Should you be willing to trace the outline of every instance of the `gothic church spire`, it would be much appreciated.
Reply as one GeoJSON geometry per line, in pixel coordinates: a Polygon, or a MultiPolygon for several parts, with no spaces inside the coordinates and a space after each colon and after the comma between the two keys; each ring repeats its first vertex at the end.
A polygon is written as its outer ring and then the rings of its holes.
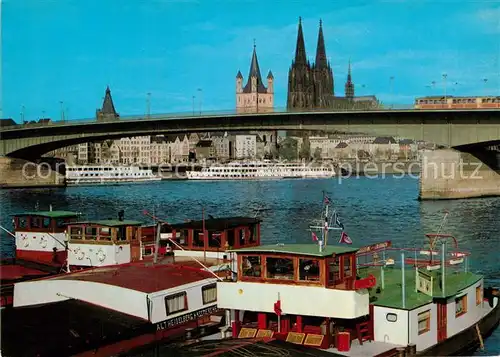
{"type": "Polygon", "coordinates": [[[322,20],[320,20],[317,47],[316,57],[315,62],[315,68],[320,69],[329,67],[328,66],[326,54],[326,51],[323,32],[322,25],[322,20]]]}
{"type": "Polygon", "coordinates": [[[302,27],[301,18],[300,16],[299,18],[299,22],[297,40],[296,44],[295,61],[294,60],[295,65],[306,65],[307,63],[307,59],[306,55],[305,44],[302,27]]]}

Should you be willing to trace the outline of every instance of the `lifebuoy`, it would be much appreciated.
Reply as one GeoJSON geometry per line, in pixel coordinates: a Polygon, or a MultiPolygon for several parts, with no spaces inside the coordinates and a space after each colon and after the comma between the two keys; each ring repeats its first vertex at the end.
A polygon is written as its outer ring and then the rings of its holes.
{"type": "Polygon", "coordinates": [[[79,260],[83,260],[83,259],[85,255],[83,251],[82,251],[80,247],[77,247],[74,251],[74,253],[77,259],[79,260]]]}
{"type": "Polygon", "coordinates": [[[41,246],[42,248],[46,248],[48,243],[47,239],[45,237],[41,237],[41,246]]]}
{"type": "Polygon", "coordinates": [[[96,254],[99,261],[102,262],[106,259],[106,255],[102,249],[99,249],[99,250],[96,254]]]}

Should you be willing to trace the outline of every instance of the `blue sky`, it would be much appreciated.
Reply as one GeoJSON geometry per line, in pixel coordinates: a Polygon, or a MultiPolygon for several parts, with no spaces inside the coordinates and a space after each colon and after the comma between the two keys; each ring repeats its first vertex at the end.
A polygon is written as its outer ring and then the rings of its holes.
{"type": "Polygon", "coordinates": [[[286,106],[287,74],[294,55],[298,18],[302,15],[307,54],[312,60],[315,55],[319,18],[323,20],[327,54],[333,66],[337,94],[343,94],[348,61],[351,57],[356,94],[376,94],[383,102],[412,103],[415,96],[444,93],[443,72],[448,74],[447,89],[448,95],[500,95],[500,4],[494,1],[436,1],[317,0],[313,1],[175,0],[123,1],[101,0],[3,0],[1,4],[3,117],[10,117],[19,122],[22,105],[27,119],[37,119],[42,116],[60,119],[60,101],[64,102],[69,118],[92,118],[101,104],[106,85],[110,85],[116,108],[121,115],[143,114],[146,110],[146,93],[151,92],[151,113],[187,112],[192,110],[192,96],[202,97],[202,110],[222,110],[235,108],[235,75],[240,68],[246,80],[255,37],[260,66],[264,76],[270,68],[275,76],[275,102],[277,107],[286,106]],[[395,76],[392,96],[389,79],[395,76]],[[436,82],[433,88],[428,88],[432,81],[436,82]]]}

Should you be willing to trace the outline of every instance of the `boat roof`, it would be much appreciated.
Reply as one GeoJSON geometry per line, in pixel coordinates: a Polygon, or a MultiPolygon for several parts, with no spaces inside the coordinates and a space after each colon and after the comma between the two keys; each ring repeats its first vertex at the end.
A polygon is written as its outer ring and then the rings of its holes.
{"type": "Polygon", "coordinates": [[[139,226],[143,224],[143,222],[132,220],[124,220],[111,219],[107,220],[93,220],[77,222],[73,222],[67,225],[94,225],[111,227],[132,226],[139,226]]]}
{"type": "Polygon", "coordinates": [[[65,301],[28,307],[1,309],[2,329],[1,327],[2,352],[9,356],[36,356],[45,357],[73,355],[98,348],[102,344],[108,344],[132,337],[132,333],[140,329],[149,327],[150,323],[142,319],[80,301],[70,299],[65,301]]]}
{"type": "Polygon", "coordinates": [[[216,357],[238,357],[245,356],[249,357],[274,356],[305,357],[319,356],[330,357],[343,356],[336,353],[280,340],[274,339],[229,339],[221,340],[217,339],[215,340],[207,340],[189,344],[183,343],[174,343],[166,342],[159,344],[158,342],[135,349],[122,354],[123,357],[152,357],[161,356],[194,357],[207,356],[216,357]]]}
{"type": "Polygon", "coordinates": [[[252,247],[230,250],[231,252],[240,253],[269,253],[301,255],[305,255],[319,257],[327,257],[336,254],[340,254],[356,252],[359,248],[349,246],[331,245],[324,246],[322,251],[319,250],[319,244],[286,244],[280,243],[273,245],[264,245],[252,247]]]}
{"type": "Polygon", "coordinates": [[[169,289],[211,278],[215,279],[214,275],[207,271],[184,264],[159,264],[153,265],[150,263],[141,262],[124,265],[105,267],[67,274],[51,278],[51,280],[76,280],[88,282],[100,283],[142,292],[146,294],[169,289]]]}
{"type": "MultiPolygon", "coordinates": [[[[234,228],[239,227],[237,226],[256,224],[262,222],[262,220],[258,218],[252,217],[247,217],[237,216],[235,217],[213,218],[205,219],[205,229],[210,230],[222,230],[234,228]]],[[[203,229],[203,220],[198,220],[196,221],[190,221],[182,223],[176,223],[168,225],[174,229],[203,229]]]]}
{"type": "MultiPolygon", "coordinates": [[[[482,276],[469,272],[451,272],[446,274],[445,281],[445,297],[441,288],[441,276],[439,271],[425,271],[425,274],[434,276],[433,291],[433,297],[421,292],[415,290],[415,285],[416,273],[415,268],[406,268],[405,273],[405,309],[410,310],[430,303],[436,298],[450,297],[455,296],[465,289],[481,280],[482,276]]],[[[375,305],[389,307],[399,309],[403,309],[402,298],[402,289],[401,284],[402,274],[400,268],[391,267],[384,269],[384,289],[377,293],[375,289],[371,289],[370,296],[371,303],[375,305]]],[[[375,276],[377,280],[377,286],[381,286],[380,279],[380,267],[369,267],[366,272],[375,276]]]]}
{"type": "Polygon", "coordinates": [[[59,210],[60,211],[36,211],[26,212],[12,215],[15,217],[28,216],[39,216],[53,218],[68,218],[75,217],[79,215],[80,214],[76,212],[59,210]]]}

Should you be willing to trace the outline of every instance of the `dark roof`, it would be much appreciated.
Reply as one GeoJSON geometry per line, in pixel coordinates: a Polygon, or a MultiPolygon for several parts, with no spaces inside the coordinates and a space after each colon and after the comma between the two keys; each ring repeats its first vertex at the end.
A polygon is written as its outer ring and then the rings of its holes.
{"type": "Polygon", "coordinates": [[[271,70],[269,70],[267,77],[269,79],[273,79],[274,77],[271,70]]]}
{"type": "Polygon", "coordinates": [[[113,103],[109,86],[107,86],[103,103],[101,111],[102,114],[111,114],[115,115],[117,114],[113,103]]]}
{"type": "Polygon", "coordinates": [[[142,331],[147,331],[153,326],[144,320],[76,300],[66,300],[66,301],[29,307],[2,309],[1,314],[2,326],[1,331],[2,353],[7,356],[37,356],[42,357],[69,356],[95,349],[103,344],[102,339],[108,344],[123,340],[129,339],[142,331]]]}
{"type": "Polygon", "coordinates": [[[43,119],[39,119],[38,123],[47,124],[45,123],[50,123],[51,121],[51,119],[49,118],[41,118],[43,119]]]}
{"type": "Polygon", "coordinates": [[[256,47],[254,44],[254,48],[251,63],[248,77],[247,82],[243,90],[244,93],[251,93],[252,85],[251,78],[256,76],[257,80],[257,92],[260,93],[267,93],[267,90],[263,84],[263,83],[257,57],[256,51],[256,47]]]}
{"type": "Polygon", "coordinates": [[[339,149],[348,147],[348,144],[344,142],[340,142],[336,147],[336,148],[340,148],[339,149]]]}
{"type": "MultiPolygon", "coordinates": [[[[258,223],[262,222],[259,218],[246,217],[229,217],[225,218],[219,218],[205,219],[205,228],[208,230],[218,230],[231,229],[240,226],[245,226],[258,223]]],[[[169,226],[175,229],[203,229],[203,220],[198,221],[191,221],[183,223],[176,223],[169,226]]]]}
{"type": "Polygon", "coordinates": [[[240,70],[239,69],[236,77],[236,78],[240,78],[243,79],[243,78],[242,74],[240,70]]]}
{"type": "Polygon", "coordinates": [[[9,126],[17,125],[17,124],[13,119],[9,118],[5,119],[0,119],[0,127],[9,126]]]}
{"type": "Polygon", "coordinates": [[[295,54],[295,58],[293,64],[296,65],[306,65],[307,63],[307,59],[305,47],[305,43],[303,33],[302,25],[301,21],[301,17],[299,17],[299,21],[297,37],[295,54]]]}
{"type": "Polygon", "coordinates": [[[317,45],[317,49],[315,63],[315,68],[320,69],[324,68],[328,68],[327,58],[326,55],[326,51],[322,26],[322,22],[320,19],[318,38],[317,45]]]}
{"type": "Polygon", "coordinates": [[[196,145],[196,147],[211,147],[212,145],[212,140],[200,140],[196,145]]]}
{"type": "Polygon", "coordinates": [[[392,137],[376,137],[373,142],[373,144],[395,144],[396,142],[396,140],[392,137]]]}
{"type": "Polygon", "coordinates": [[[403,139],[399,141],[399,144],[407,145],[414,144],[414,140],[410,139],[403,139]]]}
{"type": "Polygon", "coordinates": [[[156,343],[136,349],[121,355],[123,357],[148,357],[165,356],[188,357],[201,357],[205,356],[222,357],[239,357],[243,356],[250,357],[273,356],[304,357],[320,356],[329,357],[336,357],[342,355],[332,352],[328,352],[318,349],[279,340],[272,339],[267,341],[254,339],[227,339],[223,340],[207,340],[190,344],[184,343],[178,343],[176,344],[165,342],[161,344],[156,343]]]}

